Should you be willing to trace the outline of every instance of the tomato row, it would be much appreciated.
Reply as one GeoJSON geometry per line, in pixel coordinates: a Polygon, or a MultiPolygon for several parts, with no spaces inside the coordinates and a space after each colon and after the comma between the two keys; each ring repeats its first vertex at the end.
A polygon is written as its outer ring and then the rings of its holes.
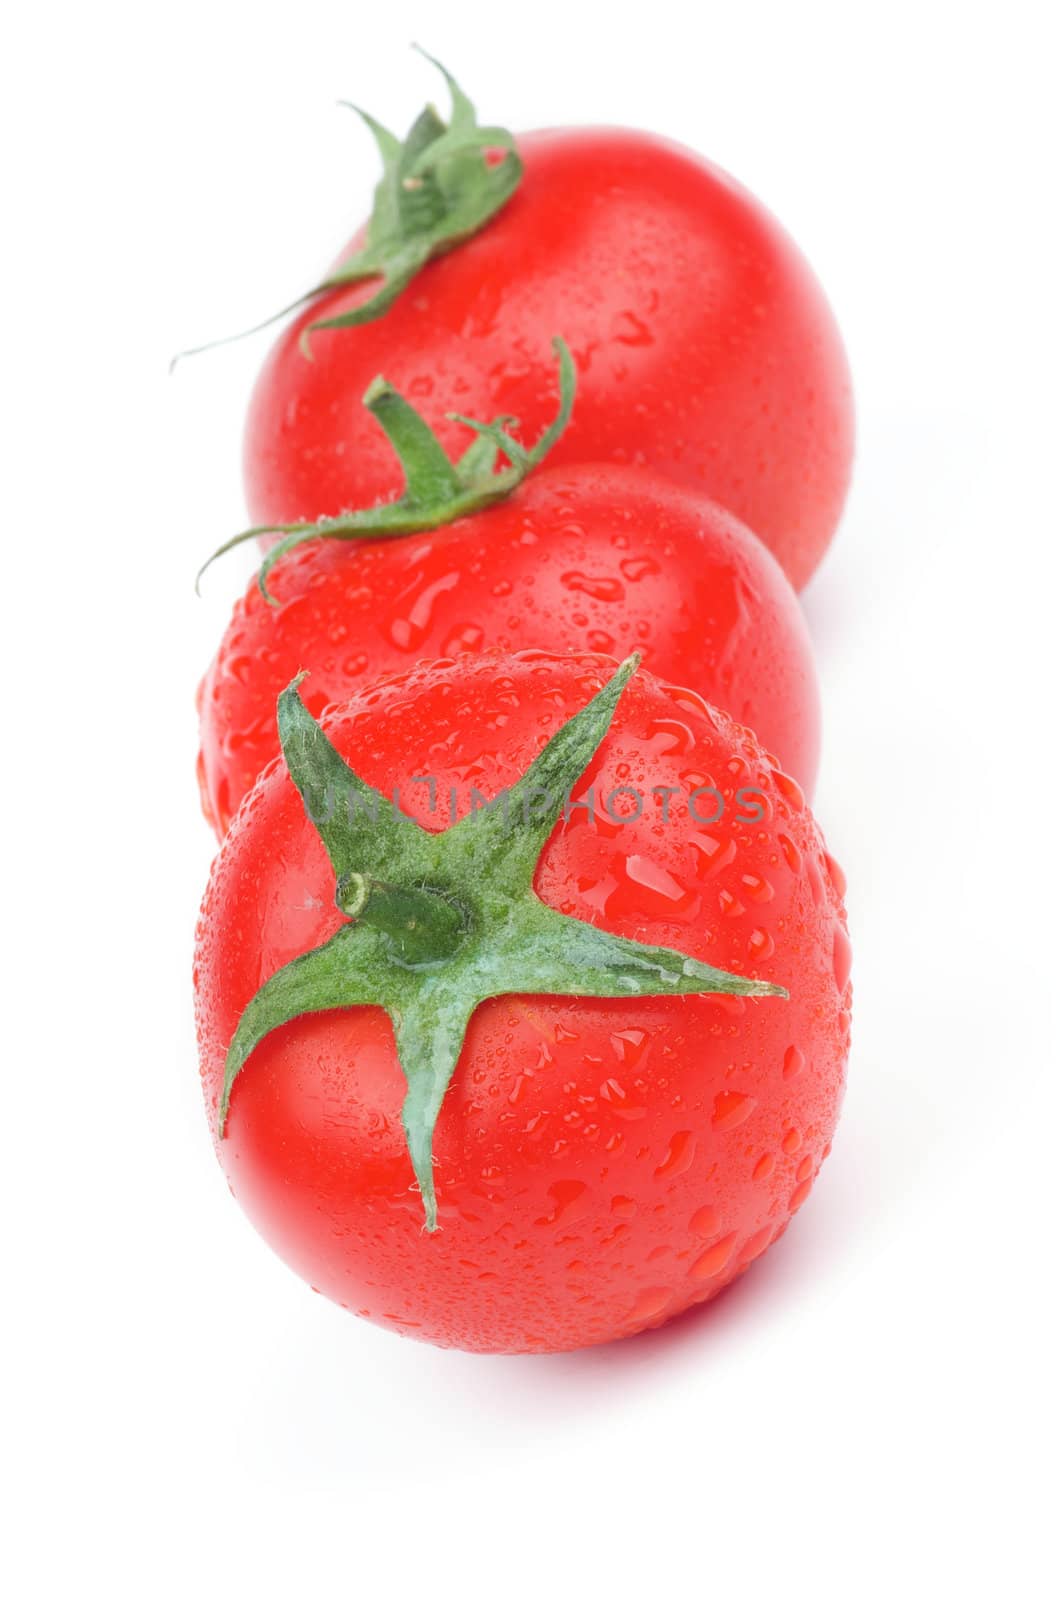
{"type": "Polygon", "coordinates": [[[480,123],[449,75],[451,119],[425,110],[403,142],[369,118],[384,164],[371,218],[280,334],[255,385],[245,436],[246,491],[263,567],[240,600],[200,689],[202,799],[221,843],[197,929],[196,996],[204,1089],[222,1166],[253,1223],[300,1274],[351,1311],[433,1342],[491,1351],[570,1349],[637,1332],[717,1293],[784,1232],[829,1152],[849,1044],[850,988],[843,882],[808,808],[818,761],[819,705],[810,643],[796,594],[823,554],[841,510],[853,453],[851,387],[839,335],[818,283],[791,241],[753,197],[697,155],[650,135],[607,128],[511,134],[480,123]]]}

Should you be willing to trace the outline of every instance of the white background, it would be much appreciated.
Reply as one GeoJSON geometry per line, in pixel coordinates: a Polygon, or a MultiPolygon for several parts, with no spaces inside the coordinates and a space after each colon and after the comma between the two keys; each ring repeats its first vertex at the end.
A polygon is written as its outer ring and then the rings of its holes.
{"type": "Polygon", "coordinates": [[[3,44],[4,231],[2,640],[5,659],[3,1205],[6,1363],[13,1596],[448,1596],[1046,1594],[1054,1541],[1055,1404],[1056,916],[1057,318],[1055,50],[1047,4],[654,3],[650,6],[185,2],[177,7],[60,4],[15,10],[3,44]],[[213,354],[166,378],[173,350],[242,325],[300,291],[362,216],[376,168],[369,139],[333,101],[353,97],[403,127],[438,86],[412,38],[451,64],[487,118],[514,126],[625,120],[681,138],[731,169],[785,220],[824,279],[849,343],[859,402],[858,476],[840,536],[805,597],[822,673],[826,739],[817,810],[848,875],[855,954],[855,1044],[844,1121],[820,1186],[784,1242],[713,1309],[618,1347],[578,1357],[484,1359],[399,1341],[315,1298],[260,1243],[225,1192],[202,1115],[190,1018],[190,936],[212,842],[196,811],[194,690],[241,581],[238,558],[215,570],[199,603],[190,584],[198,560],[243,520],[238,460],[242,411],[264,340],[213,354]]]}

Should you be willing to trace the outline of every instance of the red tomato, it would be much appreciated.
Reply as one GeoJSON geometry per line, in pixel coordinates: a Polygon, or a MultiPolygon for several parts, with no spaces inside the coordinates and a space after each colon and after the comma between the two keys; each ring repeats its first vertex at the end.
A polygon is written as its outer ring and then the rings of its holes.
{"type": "MultiPolygon", "coordinates": [[[[440,1229],[428,1234],[401,1124],[404,1085],[389,1021],[374,1005],[297,1017],[260,1041],[235,1083],[219,1156],[233,1192],[264,1237],[311,1285],[361,1316],[437,1344],[492,1351],[564,1350],[632,1334],[716,1294],[779,1237],[805,1199],[829,1148],[841,1095],[849,1031],[849,956],[840,876],[798,789],[745,730],[689,692],[640,673],[625,691],[608,734],[573,793],[574,806],[548,839],[533,884],[544,905],[633,940],[666,944],[695,959],[787,987],[790,999],[697,995],[648,999],[500,998],[475,1009],[434,1133],[434,1172],[440,1229]],[[720,790],[723,815],[704,822],[703,786],[720,790]]],[[[331,741],[362,777],[435,833],[444,827],[450,785],[466,812],[470,786],[492,796],[519,778],[544,744],[609,679],[614,667],[598,658],[525,653],[430,664],[361,691],[324,722],[331,741]],[[436,779],[434,812],[424,774],[436,779]]],[[[261,779],[217,855],[198,930],[196,989],[204,1094],[215,1125],[227,1051],[242,1013],[267,978],[341,929],[334,872],[287,771],[278,762],[261,779]]]]}
{"type": "Polygon", "coordinates": [[[512,199],[478,234],[427,265],[380,319],[357,327],[312,333],[310,361],[298,344],[310,322],[346,311],[372,294],[375,283],[336,290],[312,303],[279,337],[257,381],[245,434],[245,484],[253,521],[268,524],[310,520],[391,497],[401,488],[400,473],[388,446],[359,404],[365,388],[380,371],[423,412],[449,448],[465,441],[445,412],[518,416],[526,438],[535,438],[554,412],[553,334],[564,334],[578,363],[579,397],[573,422],[553,453],[552,465],[589,461],[645,464],[726,506],[766,542],[797,588],[806,583],[833,534],[847,489],[853,446],[853,412],[847,363],[832,314],[806,261],[769,213],[726,174],[680,146],[639,132],[617,129],[566,129],[528,134],[517,141],[526,172],[512,199]]]}
{"type": "Polygon", "coordinates": [[[206,814],[222,836],[243,796],[277,751],[276,698],[296,672],[307,669],[306,702],[314,712],[349,695],[359,682],[404,669],[414,660],[499,647],[547,646],[559,650],[594,650],[622,657],[636,649],[658,676],[690,685],[756,732],[808,792],[812,790],[818,758],[819,704],[811,647],[798,601],[769,553],[721,508],[665,481],[633,469],[584,467],[537,473],[510,500],[430,533],[356,543],[315,540],[283,558],[268,579],[279,606],[267,606],[253,581],[239,604],[201,688],[201,787],[206,814]]]}

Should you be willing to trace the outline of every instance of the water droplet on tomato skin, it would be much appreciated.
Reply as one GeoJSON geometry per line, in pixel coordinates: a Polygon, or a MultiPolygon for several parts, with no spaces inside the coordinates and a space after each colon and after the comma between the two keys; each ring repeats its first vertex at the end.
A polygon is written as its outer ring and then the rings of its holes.
{"type": "Polygon", "coordinates": [[[733,838],[722,841],[709,834],[703,833],[695,833],[690,836],[689,842],[697,853],[696,870],[699,877],[707,879],[715,876],[736,859],[737,849],[733,838]]]}
{"type": "Polygon", "coordinates": [[[673,1299],[673,1291],[665,1287],[659,1286],[645,1289],[640,1292],[627,1317],[627,1321],[634,1322],[649,1321],[663,1314],[673,1299]]]}
{"type": "Polygon", "coordinates": [[[842,926],[837,923],[834,931],[833,942],[833,970],[837,989],[840,995],[844,993],[850,977],[852,962],[852,948],[848,937],[842,926]]]}
{"type": "Polygon", "coordinates": [[[794,812],[799,813],[805,811],[806,804],[804,794],[798,783],[783,771],[777,771],[774,775],[774,783],[779,792],[789,804],[794,812]]]}
{"type": "Polygon", "coordinates": [[[659,756],[688,754],[695,746],[695,733],[687,724],[677,719],[667,718],[660,718],[652,721],[648,728],[648,739],[653,752],[659,756]]]}
{"type": "Polygon", "coordinates": [[[802,855],[798,848],[787,834],[779,834],[778,839],[785,861],[792,872],[797,875],[801,872],[802,864],[802,855]]]}
{"type": "Polygon", "coordinates": [[[650,1041],[648,1033],[642,1029],[632,1028],[610,1034],[611,1045],[617,1059],[628,1067],[633,1068],[640,1062],[650,1041]]]}
{"type": "Polygon", "coordinates": [[[741,875],[740,881],[741,888],[746,897],[759,904],[764,904],[773,900],[775,893],[773,886],[763,876],[748,873],[741,875]]]}
{"type": "Polygon", "coordinates": [[[659,1179],[679,1176],[687,1172],[692,1166],[696,1152],[696,1140],[692,1131],[684,1130],[673,1135],[670,1140],[667,1154],[663,1161],[654,1171],[654,1178],[659,1179]]]}
{"type": "Polygon", "coordinates": [[[688,1227],[691,1232],[704,1239],[709,1239],[717,1234],[719,1225],[718,1213],[712,1205],[705,1205],[697,1210],[689,1220],[688,1227]]]}
{"type": "Polygon", "coordinates": [[[805,1069],[806,1063],[804,1053],[795,1045],[790,1045],[784,1054],[782,1073],[784,1078],[790,1080],[800,1075],[805,1069]]]}
{"type": "Polygon", "coordinates": [[[675,875],[669,872],[651,857],[632,853],[623,862],[625,874],[629,881],[646,893],[642,898],[644,907],[649,907],[652,896],[665,902],[669,914],[682,910],[687,911],[692,906],[698,904],[698,898],[690,893],[675,875]]]}
{"type": "Polygon", "coordinates": [[[552,1210],[544,1216],[535,1219],[538,1226],[550,1226],[568,1218],[588,1193],[588,1184],[578,1180],[561,1180],[548,1187],[548,1197],[552,1205],[552,1210]]]}
{"type": "Polygon", "coordinates": [[[570,591],[583,593],[594,599],[609,603],[620,601],[624,598],[624,587],[618,579],[599,575],[595,576],[576,571],[564,573],[560,580],[563,587],[570,591]]]}
{"type": "Polygon", "coordinates": [[[826,851],[824,855],[825,866],[830,880],[835,891],[841,901],[845,896],[847,887],[846,875],[833,856],[826,851]]]}
{"type": "Polygon", "coordinates": [[[414,587],[410,605],[407,611],[391,618],[385,630],[394,647],[409,654],[422,644],[430,628],[436,603],[443,594],[450,593],[459,584],[461,575],[457,570],[443,575],[430,584],[422,588],[414,587]]]}
{"type": "Polygon", "coordinates": [[[771,1223],[757,1231],[745,1244],[739,1253],[738,1260],[741,1265],[747,1265],[763,1253],[772,1241],[774,1229],[771,1223]]]}
{"type": "Polygon", "coordinates": [[[643,1120],[647,1114],[647,1105],[632,1098],[617,1079],[609,1078],[600,1087],[600,1097],[608,1106],[612,1114],[628,1121],[643,1120]]]}
{"type": "Polygon", "coordinates": [[[730,1260],[737,1237],[735,1233],[730,1233],[717,1241],[694,1261],[688,1271],[688,1276],[695,1280],[705,1280],[718,1276],[725,1268],[730,1260]]]}
{"type": "Polygon", "coordinates": [[[639,582],[643,577],[657,575],[660,569],[658,563],[650,557],[628,557],[620,560],[620,570],[625,578],[630,582],[639,582]]]}
{"type": "Polygon", "coordinates": [[[718,1131],[727,1131],[738,1126],[751,1115],[757,1104],[756,1098],[733,1090],[723,1090],[715,1098],[712,1119],[712,1127],[718,1131]]]}
{"type": "Polygon", "coordinates": [[[457,657],[464,654],[477,652],[481,648],[484,637],[484,632],[481,626],[471,623],[463,623],[451,630],[443,643],[442,654],[448,657],[457,657]]]}

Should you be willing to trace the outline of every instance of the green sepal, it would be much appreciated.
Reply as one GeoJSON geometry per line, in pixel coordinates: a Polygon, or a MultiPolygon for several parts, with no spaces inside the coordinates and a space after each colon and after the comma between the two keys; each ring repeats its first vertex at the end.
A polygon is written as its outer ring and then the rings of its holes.
{"type": "Polygon", "coordinates": [[[387,1006],[387,967],[382,949],[384,936],[378,931],[348,923],[323,945],[284,965],[264,984],[244,1010],[226,1055],[225,1072],[218,1112],[218,1136],[225,1135],[232,1085],[257,1044],[273,1030],[304,1014],[364,1004],[387,1006]]]}
{"type": "Polygon", "coordinates": [[[376,290],[352,310],[312,322],[302,335],[303,348],[308,355],[308,335],[319,330],[349,328],[382,316],[428,262],[473,236],[506,204],[522,180],[523,168],[512,134],[505,128],[479,125],[473,105],[446,69],[423,50],[419,51],[445,78],[451,98],[450,123],[446,124],[431,105],[419,114],[403,142],[368,113],[350,102],[340,103],[355,111],[372,134],[383,162],[383,174],[377,185],[363,245],[326,278],[280,310],[244,332],[179,353],[170,369],[180,360],[258,332],[329,291],[363,281],[379,279],[376,290]],[[500,161],[486,160],[494,152],[502,152],[500,161]]]}
{"type": "Polygon", "coordinates": [[[197,574],[196,589],[207,567],[228,551],[261,535],[282,534],[263,560],[257,577],[260,590],[268,604],[277,604],[268,587],[268,576],[279,561],[300,545],[317,537],[347,540],[391,538],[434,529],[480,511],[509,497],[550,452],[570,421],[576,389],[576,371],[569,347],[559,335],[551,341],[558,360],[560,394],[556,416],[531,448],[526,448],[507,431],[514,419],[504,416],[486,424],[454,413],[448,416],[473,430],[477,438],[455,462],[450,461],[433,430],[409,402],[381,377],[374,379],[362,402],[386,434],[401,464],[406,486],[395,501],[310,522],[264,525],[243,530],[216,549],[197,574]],[[498,470],[498,457],[504,457],[510,465],[498,470]]]}
{"type": "Polygon", "coordinates": [[[622,938],[545,906],[532,891],[536,864],[570,795],[605,738],[622,693],[639,660],[627,660],[585,707],[558,730],[516,785],[445,832],[432,834],[391,807],[369,828],[360,820],[367,801],[387,802],[351,770],[301,703],[298,678],[280,696],[278,719],[284,758],[336,872],[336,904],[352,920],[320,948],[298,958],[269,979],[244,1011],[227,1055],[219,1119],[219,1136],[224,1136],[232,1086],[260,1039],[300,1014],[360,1005],[380,1005],[392,1018],[399,1061],[406,1080],[403,1125],[429,1232],[437,1227],[432,1136],[444,1095],[457,1065],[469,1020],[480,1003],[495,996],[521,994],[615,998],[713,993],[787,998],[786,989],[717,969],[670,948],[622,938]]]}

